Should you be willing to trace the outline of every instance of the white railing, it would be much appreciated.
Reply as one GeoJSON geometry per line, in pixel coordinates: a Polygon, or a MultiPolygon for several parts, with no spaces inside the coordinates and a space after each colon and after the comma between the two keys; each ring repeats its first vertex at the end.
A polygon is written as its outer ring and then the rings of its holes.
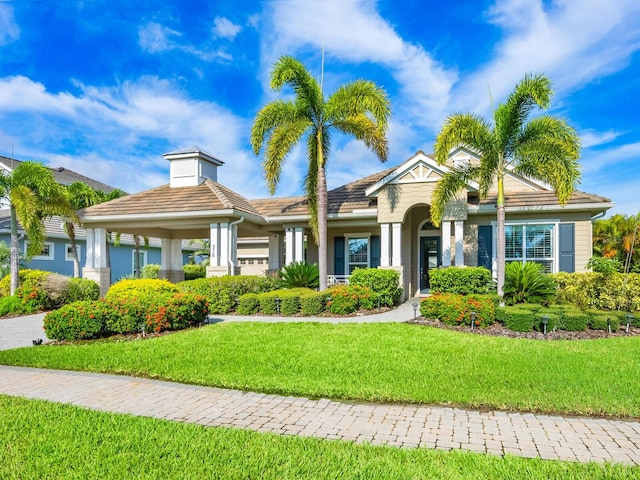
{"type": "Polygon", "coordinates": [[[342,285],[348,285],[349,283],[349,279],[350,275],[328,275],[327,278],[327,286],[342,285]]]}

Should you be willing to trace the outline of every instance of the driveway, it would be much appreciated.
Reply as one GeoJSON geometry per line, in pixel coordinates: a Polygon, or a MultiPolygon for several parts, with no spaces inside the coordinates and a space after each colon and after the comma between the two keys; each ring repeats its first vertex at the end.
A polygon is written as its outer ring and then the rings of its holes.
{"type": "Polygon", "coordinates": [[[0,350],[5,350],[22,347],[33,346],[33,340],[41,339],[45,342],[48,341],[43,329],[43,325],[44,313],[37,314],[19,317],[0,319],[0,350]]]}

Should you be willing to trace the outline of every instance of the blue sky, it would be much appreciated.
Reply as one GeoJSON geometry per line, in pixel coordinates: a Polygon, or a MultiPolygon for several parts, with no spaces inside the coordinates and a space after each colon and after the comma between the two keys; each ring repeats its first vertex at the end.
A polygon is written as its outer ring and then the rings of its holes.
{"type": "MultiPolygon", "coordinates": [[[[325,49],[325,91],[329,93],[342,83],[360,78],[373,80],[388,91],[394,112],[389,131],[390,151],[389,166],[398,165],[418,150],[431,153],[435,136],[448,114],[469,111],[490,117],[489,85],[495,103],[502,101],[525,72],[547,73],[557,91],[550,112],[566,119],[581,134],[583,178],[580,190],[607,196],[617,204],[613,211],[632,215],[640,212],[640,3],[636,0],[468,0],[446,2],[419,0],[344,1],[310,1],[68,0],[0,0],[0,154],[69,168],[132,193],[168,182],[168,164],[161,154],[195,144],[226,162],[219,170],[219,181],[249,198],[268,197],[258,159],[249,146],[250,125],[258,110],[267,102],[279,97],[267,87],[271,64],[282,54],[297,56],[319,78],[323,44],[325,49]]],[[[329,161],[327,182],[334,187],[386,168],[360,144],[347,138],[337,138],[329,161]]],[[[305,171],[305,153],[300,147],[288,157],[278,195],[299,195],[305,171]]]]}

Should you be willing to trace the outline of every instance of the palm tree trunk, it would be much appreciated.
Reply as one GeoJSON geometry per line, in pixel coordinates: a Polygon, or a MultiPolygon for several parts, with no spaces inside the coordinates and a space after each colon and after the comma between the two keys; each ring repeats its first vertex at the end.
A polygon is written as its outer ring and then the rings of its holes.
{"type": "Polygon", "coordinates": [[[136,279],[140,279],[141,278],[140,271],[140,238],[136,235],[134,235],[134,249],[135,253],[134,264],[134,275],[136,279]]]}
{"type": "Polygon", "coordinates": [[[322,146],[322,131],[319,131],[317,136],[318,146],[317,190],[317,214],[318,236],[317,240],[318,244],[319,287],[320,292],[327,289],[328,272],[327,257],[327,219],[328,199],[326,179],[325,165],[322,146]]]}
{"type": "Polygon", "coordinates": [[[72,222],[67,222],[66,227],[67,235],[69,236],[71,247],[73,262],[73,267],[74,269],[73,274],[75,278],[80,277],[80,269],[79,260],[77,252],[76,240],[75,235],[75,230],[72,222]]]}
{"type": "Polygon", "coordinates": [[[17,219],[15,210],[12,205],[10,209],[11,217],[11,228],[10,251],[10,295],[14,295],[18,287],[19,279],[19,253],[17,227],[17,219]]]}
{"type": "Polygon", "coordinates": [[[505,210],[504,187],[504,177],[499,172],[497,177],[498,195],[496,207],[497,207],[497,241],[496,239],[497,250],[496,254],[497,260],[497,293],[501,298],[503,295],[505,277],[505,210]]]}

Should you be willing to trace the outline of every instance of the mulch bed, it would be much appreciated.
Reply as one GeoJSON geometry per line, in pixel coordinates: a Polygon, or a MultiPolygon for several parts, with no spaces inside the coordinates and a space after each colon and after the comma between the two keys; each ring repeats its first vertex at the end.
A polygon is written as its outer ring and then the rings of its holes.
{"type": "Polygon", "coordinates": [[[469,326],[453,326],[447,325],[438,320],[427,319],[420,317],[415,320],[411,320],[406,323],[425,326],[481,335],[499,336],[513,338],[520,338],[542,340],[573,340],[596,339],[616,337],[635,336],[640,335],[640,328],[631,327],[628,335],[626,332],[626,325],[622,327],[616,332],[610,334],[606,331],[588,329],[584,331],[577,332],[561,330],[547,332],[546,336],[541,332],[516,332],[506,328],[502,325],[498,323],[482,328],[477,327],[472,330],[469,326]]]}

